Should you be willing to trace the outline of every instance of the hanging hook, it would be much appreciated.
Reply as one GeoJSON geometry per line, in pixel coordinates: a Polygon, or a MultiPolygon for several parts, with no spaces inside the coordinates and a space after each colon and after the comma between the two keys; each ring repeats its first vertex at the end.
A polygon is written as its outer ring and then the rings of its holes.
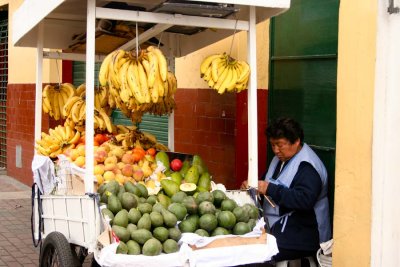
{"type": "Polygon", "coordinates": [[[135,30],[136,38],[135,37],[136,41],[136,56],[137,60],[139,56],[138,52],[139,54],[139,39],[138,28],[138,24],[136,20],[135,30]]]}
{"type": "Polygon", "coordinates": [[[61,82],[62,82],[61,80],[60,73],[58,65],[58,60],[59,60],[61,56],[59,51],[57,49],[56,53],[58,54],[58,57],[55,62],[56,62],[56,66],[58,79],[58,84],[60,88],[61,86],[61,82]]]}
{"type": "Polygon", "coordinates": [[[228,57],[229,56],[230,58],[232,50],[235,36],[236,35],[237,27],[238,19],[236,19],[235,24],[234,32],[232,38],[231,46],[230,49],[228,57]]]}

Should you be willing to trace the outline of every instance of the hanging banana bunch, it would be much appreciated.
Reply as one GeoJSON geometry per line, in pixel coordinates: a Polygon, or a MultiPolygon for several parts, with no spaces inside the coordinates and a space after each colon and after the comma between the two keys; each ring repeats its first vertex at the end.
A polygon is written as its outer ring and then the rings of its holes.
{"type": "Polygon", "coordinates": [[[57,85],[46,85],[43,90],[42,95],[42,107],[44,112],[47,113],[56,120],[64,119],[65,118],[62,111],[64,106],[68,99],[74,96],[76,92],[75,88],[72,84],[68,83],[64,83],[57,85]]]}
{"type": "Polygon", "coordinates": [[[138,53],[131,51],[117,50],[106,56],[100,68],[99,75],[99,81],[101,86],[108,86],[110,96],[108,99],[109,105],[120,109],[122,113],[136,121],[141,120],[141,113],[147,112],[158,115],[169,114],[174,110],[175,104],[172,97],[175,92],[177,87],[176,78],[172,73],[168,72],[167,61],[161,50],[153,46],[149,46],[146,50],[142,50],[138,53]]]}
{"type": "Polygon", "coordinates": [[[205,58],[201,64],[200,69],[200,76],[207,82],[209,87],[215,89],[220,94],[227,92],[235,92],[239,93],[243,90],[247,89],[250,71],[250,67],[247,62],[239,60],[234,59],[225,53],[221,54],[214,54],[209,56],[205,58]]]}

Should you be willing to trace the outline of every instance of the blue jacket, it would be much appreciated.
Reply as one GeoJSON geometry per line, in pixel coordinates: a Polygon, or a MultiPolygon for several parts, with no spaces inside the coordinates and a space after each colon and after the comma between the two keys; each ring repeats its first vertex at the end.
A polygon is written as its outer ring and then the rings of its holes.
{"type": "Polygon", "coordinates": [[[326,170],[322,163],[317,156],[308,145],[304,144],[301,150],[285,164],[281,172],[276,169],[281,167],[279,161],[275,156],[271,163],[267,173],[264,178],[270,182],[266,193],[278,205],[274,208],[264,202],[264,212],[271,226],[271,232],[277,239],[278,246],[286,249],[305,250],[318,250],[320,242],[328,241],[331,237],[331,231],[329,215],[329,209],[327,197],[327,175],[326,170]]]}

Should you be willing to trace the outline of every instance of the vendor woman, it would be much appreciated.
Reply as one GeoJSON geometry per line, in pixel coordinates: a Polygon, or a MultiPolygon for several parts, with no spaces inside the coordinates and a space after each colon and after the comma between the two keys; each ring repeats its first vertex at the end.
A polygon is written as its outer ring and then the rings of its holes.
{"type": "MultiPolygon", "coordinates": [[[[329,215],[329,207],[327,195],[327,172],[325,167],[313,150],[305,143],[303,131],[299,123],[290,118],[280,118],[270,124],[265,132],[275,155],[266,173],[258,183],[258,192],[267,197],[271,201],[263,201],[264,216],[271,228],[270,233],[276,237],[279,253],[272,258],[275,262],[315,256],[321,242],[325,242],[331,238],[331,229],[329,215]]],[[[241,186],[247,188],[247,180],[241,186]]]]}

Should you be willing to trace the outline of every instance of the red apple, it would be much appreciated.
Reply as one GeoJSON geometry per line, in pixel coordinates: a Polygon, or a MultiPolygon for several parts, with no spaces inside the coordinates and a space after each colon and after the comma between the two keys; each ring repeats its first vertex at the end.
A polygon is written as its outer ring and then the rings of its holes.
{"type": "Polygon", "coordinates": [[[183,164],[181,160],[179,159],[175,159],[171,161],[170,166],[173,171],[179,171],[182,167],[183,164]]]}

